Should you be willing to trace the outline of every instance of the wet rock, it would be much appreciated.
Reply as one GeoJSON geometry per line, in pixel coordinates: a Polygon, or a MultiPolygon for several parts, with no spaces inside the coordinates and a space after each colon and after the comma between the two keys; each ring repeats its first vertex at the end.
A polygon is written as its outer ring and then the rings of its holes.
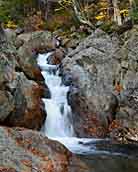
{"type": "Polygon", "coordinates": [[[117,172],[115,171],[122,172],[125,170],[125,172],[129,172],[134,171],[132,172],[137,172],[138,166],[138,159],[135,157],[128,157],[116,155],[111,155],[105,154],[107,155],[96,154],[98,155],[91,155],[81,156],[81,160],[84,162],[89,166],[90,170],[89,172],[107,172],[107,170],[108,168],[108,171],[117,172]]]}
{"type": "Polygon", "coordinates": [[[51,93],[47,85],[43,83],[41,84],[39,84],[40,93],[41,97],[49,99],[51,98],[51,93]]]}
{"type": "Polygon", "coordinates": [[[39,133],[29,130],[18,128],[12,128],[14,129],[0,127],[0,150],[1,154],[0,159],[0,170],[8,172],[22,171],[29,172],[33,170],[34,171],[49,172],[67,172],[65,171],[74,172],[78,171],[83,172],[88,172],[87,166],[79,160],[76,156],[71,153],[63,146],[59,143],[55,141],[52,141],[45,137],[44,137],[39,133]]]}
{"type": "Polygon", "coordinates": [[[64,49],[60,48],[58,49],[56,49],[53,53],[48,59],[48,63],[51,64],[56,65],[61,64],[62,59],[63,60],[65,52],[64,53],[64,49]]]}
{"type": "Polygon", "coordinates": [[[73,80],[72,76],[69,72],[65,72],[67,73],[61,74],[62,78],[62,81],[64,85],[69,86],[72,84],[73,80]]]}

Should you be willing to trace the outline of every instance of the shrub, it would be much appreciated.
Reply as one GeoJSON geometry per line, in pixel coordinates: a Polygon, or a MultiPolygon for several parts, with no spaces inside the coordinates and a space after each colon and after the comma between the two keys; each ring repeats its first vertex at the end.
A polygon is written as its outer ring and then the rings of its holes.
{"type": "Polygon", "coordinates": [[[68,29],[70,29],[71,26],[74,25],[74,19],[71,17],[73,17],[72,15],[72,11],[70,10],[66,11],[68,10],[59,9],[61,10],[56,10],[54,15],[52,17],[50,21],[49,19],[48,23],[46,20],[45,25],[46,29],[51,30],[49,31],[54,31],[61,28],[65,30],[68,29]]]}
{"type": "Polygon", "coordinates": [[[13,29],[17,28],[17,26],[14,22],[9,20],[7,24],[5,24],[5,27],[8,28],[13,29]]]}
{"type": "Polygon", "coordinates": [[[103,23],[100,27],[102,30],[110,34],[111,33],[114,31],[115,31],[116,27],[115,23],[114,23],[110,21],[103,23]]]}
{"type": "Polygon", "coordinates": [[[31,15],[28,15],[25,19],[24,23],[24,27],[25,31],[35,31],[40,30],[44,28],[44,24],[45,24],[43,19],[42,18],[41,12],[39,11],[37,11],[37,12],[31,15]]]}
{"type": "Polygon", "coordinates": [[[93,25],[91,21],[91,19],[93,12],[91,7],[93,7],[93,4],[92,3],[88,4],[90,3],[86,0],[59,0],[59,2],[60,8],[58,9],[65,9],[69,10],[69,8],[73,10],[74,14],[74,15],[78,20],[81,24],[85,24],[92,27],[93,25]]]}
{"type": "Polygon", "coordinates": [[[130,17],[131,15],[132,21],[136,24],[138,24],[138,10],[136,8],[135,11],[134,9],[132,13],[131,11],[130,17]]]}

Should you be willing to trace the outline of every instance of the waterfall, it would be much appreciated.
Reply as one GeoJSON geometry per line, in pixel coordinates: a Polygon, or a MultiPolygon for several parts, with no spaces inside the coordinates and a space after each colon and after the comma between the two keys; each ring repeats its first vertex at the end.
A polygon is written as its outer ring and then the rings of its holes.
{"type": "Polygon", "coordinates": [[[46,109],[47,113],[47,118],[43,129],[48,137],[54,138],[59,137],[70,137],[74,136],[73,125],[72,127],[71,120],[71,109],[67,102],[67,98],[66,98],[69,87],[64,87],[66,86],[62,85],[61,77],[58,76],[58,72],[57,67],[56,65],[51,65],[47,64],[47,58],[52,54],[50,53],[49,53],[45,55],[39,55],[38,60],[38,64],[41,68],[42,70],[42,74],[49,89],[51,93],[51,99],[43,99],[43,101],[45,104],[46,109]]]}
{"type": "Polygon", "coordinates": [[[66,146],[70,151],[74,153],[81,154],[104,153],[108,153],[108,151],[98,151],[96,147],[96,142],[108,141],[104,139],[84,138],[78,138],[76,137],[73,129],[72,120],[72,114],[70,106],[68,105],[67,98],[67,93],[69,89],[69,87],[63,85],[62,82],[61,77],[57,74],[59,73],[58,69],[58,65],[52,65],[48,64],[48,57],[53,53],[51,52],[50,52],[46,54],[39,54],[37,60],[37,62],[41,69],[42,70],[42,74],[45,80],[45,83],[48,87],[51,93],[51,98],[49,99],[43,99],[43,101],[45,105],[45,109],[47,113],[47,117],[45,123],[43,127],[43,131],[46,136],[51,139],[56,140],[60,142],[66,146]]]}

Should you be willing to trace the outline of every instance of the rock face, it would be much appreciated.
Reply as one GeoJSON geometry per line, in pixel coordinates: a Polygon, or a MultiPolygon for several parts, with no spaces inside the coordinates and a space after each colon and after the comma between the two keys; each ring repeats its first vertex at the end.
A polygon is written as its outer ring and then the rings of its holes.
{"type": "Polygon", "coordinates": [[[88,172],[86,167],[84,163],[83,163],[72,154],[63,146],[57,142],[56,141],[52,141],[45,137],[44,137],[39,133],[29,130],[19,128],[15,128],[13,129],[0,127],[0,151],[2,152],[0,158],[0,170],[4,172],[4,171],[13,172],[29,172],[33,171],[50,172],[78,172],[76,171],[84,172],[88,172]]]}
{"type": "Polygon", "coordinates": [[[42,53],[47,51],[45,50],[49,50],[54,48],[54,43],[52,42],[52,38],[51,33],[47,32],[43,32],[40,31],[32,33],[27,33],[19,35],[17,38],[17,42],[23,42],[23,45],[20,47],[18,46],[19,49],[18,50],[19,57],[18,58],[18,63],[20,64],[21,68],[28,78],[38,81],[43,81],[43,78],[40,72],[40,70],[37,65],[36,59],[37,55],[37,53],[42,53]]]}
{"type": "MultiPolygon", "coordinates": [[[[83,156],[77,157],[71,153],[62,145],[56,141],[49,140],[47,137],[42,136],[42,134],[35,131],[25,129],[21,128],[12,128],[0,127],[0,150],[1,154],[0,159],[0,170],[3,172],[30,172],[34,171],[45,172],[93,172],[91,171],[98,172],[106,172],[108,168],[111,171],[116,172],[117,169],[120,172],[121,172],[125,169],[126,172],[137,172],[138,166],[138,159],[134,156],[130,157],[107,155],[95,155],[83,156]]],[[[105,144],[105,147],[108,147],[108,144],[105,144]]],[[[135,151],[134,147],[133,148],[135,151]]]]}
{"type": "Polygon", "coordinates": [[[61,73],[63,79],[64,85],[70,85],[70,90],[68,94],[68,101],[72,108],[73,112],[73,116],[74,128],[78,136],[83,137],[92,137],[90,136],[98,137],[102,137],[107,136],[109,131],[109,127],[113,120],[118,119],[121,124],[126,127],[130,127],[137,128],[138,124],[137,107],[137,73],[138,67],[137,63],[138,37],[138,31],[136,27],[134,29],[126,33],[120,38],[116,36],[110,36],[100,30],[97,30],[94,32],[82,42],[81,42],[77,48],[69,53],[62,62],[61,73]]]}
{"type": "Polygon", "coordinates": [[[26,35],[30,38],[27,39],[24,35],[19,39],[24,42],[18,50],[14,46],[13,39],[9,40],[11,36],[7,37],[9,42],[2,43],[0,47],[1,51],[0,56],[0,124],[4,125],[13,126],[17,126],[29,128],[34,129],[40,129],[42,126],[45,119],[46,115],[44,108],[44,105],[41,99],[43,97],[51,97],[47,86],[44,86],[44,80],[40,70],[36,62],[36,53],[34,57],[32,49],[36,49],[35,51],[37,52],[37,48],[41,50],[42,45],[43,47],[42,37],[46,41],[46,37],[48,41],[48,36],[45,32],[43,33],[39,33],[30,34],[26,35]],[[12,46],[11,44],[10,40],[12,42],[12,46]],[[37,42],[37,45],[34,43],[37,42]],[[35,37],[31,37],[31,35],[35,37]]]}
{"type": "Polygon", "coordinates": [[[11,94],[9,93],[11,92],[6,91],[2,91],[1,89],[0,94],[0,117],[1,121],[4,121],[14,109],[15,105],[14,107],[14,100],[11,94]]]}
{"type": "Polygon", "coordinates": [[[9,88],[11,88],[13,96],[14,104],[14,108],[12,112],[6,119],[4,122],[6,124],[12,126],[20,126],[33,129],[40,129],[45,119],[45,113],[44,106],[41,100],[41,99],[43,95],[43,90],[42,90],[40,85],[39,85],[35,82],[27,79],[23,73],[17,73],[16,71],[16,77],[14,81],[13,82],[15,83],[10,83],[9,88]]]}
{"type": "Polygon", "coordinates": [[[118,171],[119,172],[123,172],[125,169],[125,172],[129,172],[134,171],[132,172],[137,172],[138,167],[137,162],[138,164],[138,159],[136,158],[132,158],[132,157],[130,158],[118,156],[107,155],[101,156],[103,155],[95,155],[97,156],[93,155],[88,156],[90,155],[86,156],[82,156],[81,159],[84,162],[88,165],[91,170],[89,171],[92,172],[105,172],[110,171],[114,172],[118,171]]]}
{"type": "Polygon", "coordinates": [[[64,53],[64,49],[60,48],[58,49],[56,49],[53,53],[48,59],[48,63],[51,64],[56,65],[61,64],[62,61],[64,57],[65,51],[64,53]]]}

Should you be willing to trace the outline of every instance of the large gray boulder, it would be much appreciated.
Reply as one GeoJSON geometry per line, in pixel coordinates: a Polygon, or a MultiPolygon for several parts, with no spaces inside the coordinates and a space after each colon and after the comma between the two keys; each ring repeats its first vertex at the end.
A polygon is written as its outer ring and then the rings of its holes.
{"type": "Polygon", "coordinates": [[[50,140],[39,133],[37,132],[25,129],[17,128],[12,128],[14,129],[0,127],[0,150],[1,154],[0,159],[0,171],[5,172],[29,172],[33,171],[50,172],[78,172],[76,171],[83,172],[90,172],[87,170],[87,166],[74,155],[71,153],[63,146],[59,143],[55,141],[50,140]]]}
{"type": "Polygon", "coordinates": [[[136,111],[136,107],[137,103],[135,100],[136,92],[136,86],[137,85],[133,84],[134,91],[133,101],[135,101],[135,105],[132,102],[130,106],[130,104],[128,96],[130,87],[129,85],[132,81],[137,80],[137,72],[138,68],[137,61],[138,56],[137,55],[138,36],[138,31],[134,28],[133,30],[128,32],[120,38],[117,36],[110,36],[105,33],[99,29],[94,32],[82,42],[79,45],[76,49],[70,52],[62,62],[61,72],[64,84],[66,85],[70,85],[70,90],[68,94],[68,99],[69,103],[72,107],[73,115],[74,128],[78,136],[83,137],[89,137],[93,136],[96,137],[100,137],[107,136],[108,131],[109,127],[113,120],[123,118],[123,122],[125,120],[122,114],[122,106],[124,110],[127,110],[127,122],[134,116],[135,125],[132,127],[136,127],[138,123],[137,118],[136,111]],[[129,104],[129,110],[127,109],[129,104]],[[125,93],[127,90],[127,94],[125,93]]]}

